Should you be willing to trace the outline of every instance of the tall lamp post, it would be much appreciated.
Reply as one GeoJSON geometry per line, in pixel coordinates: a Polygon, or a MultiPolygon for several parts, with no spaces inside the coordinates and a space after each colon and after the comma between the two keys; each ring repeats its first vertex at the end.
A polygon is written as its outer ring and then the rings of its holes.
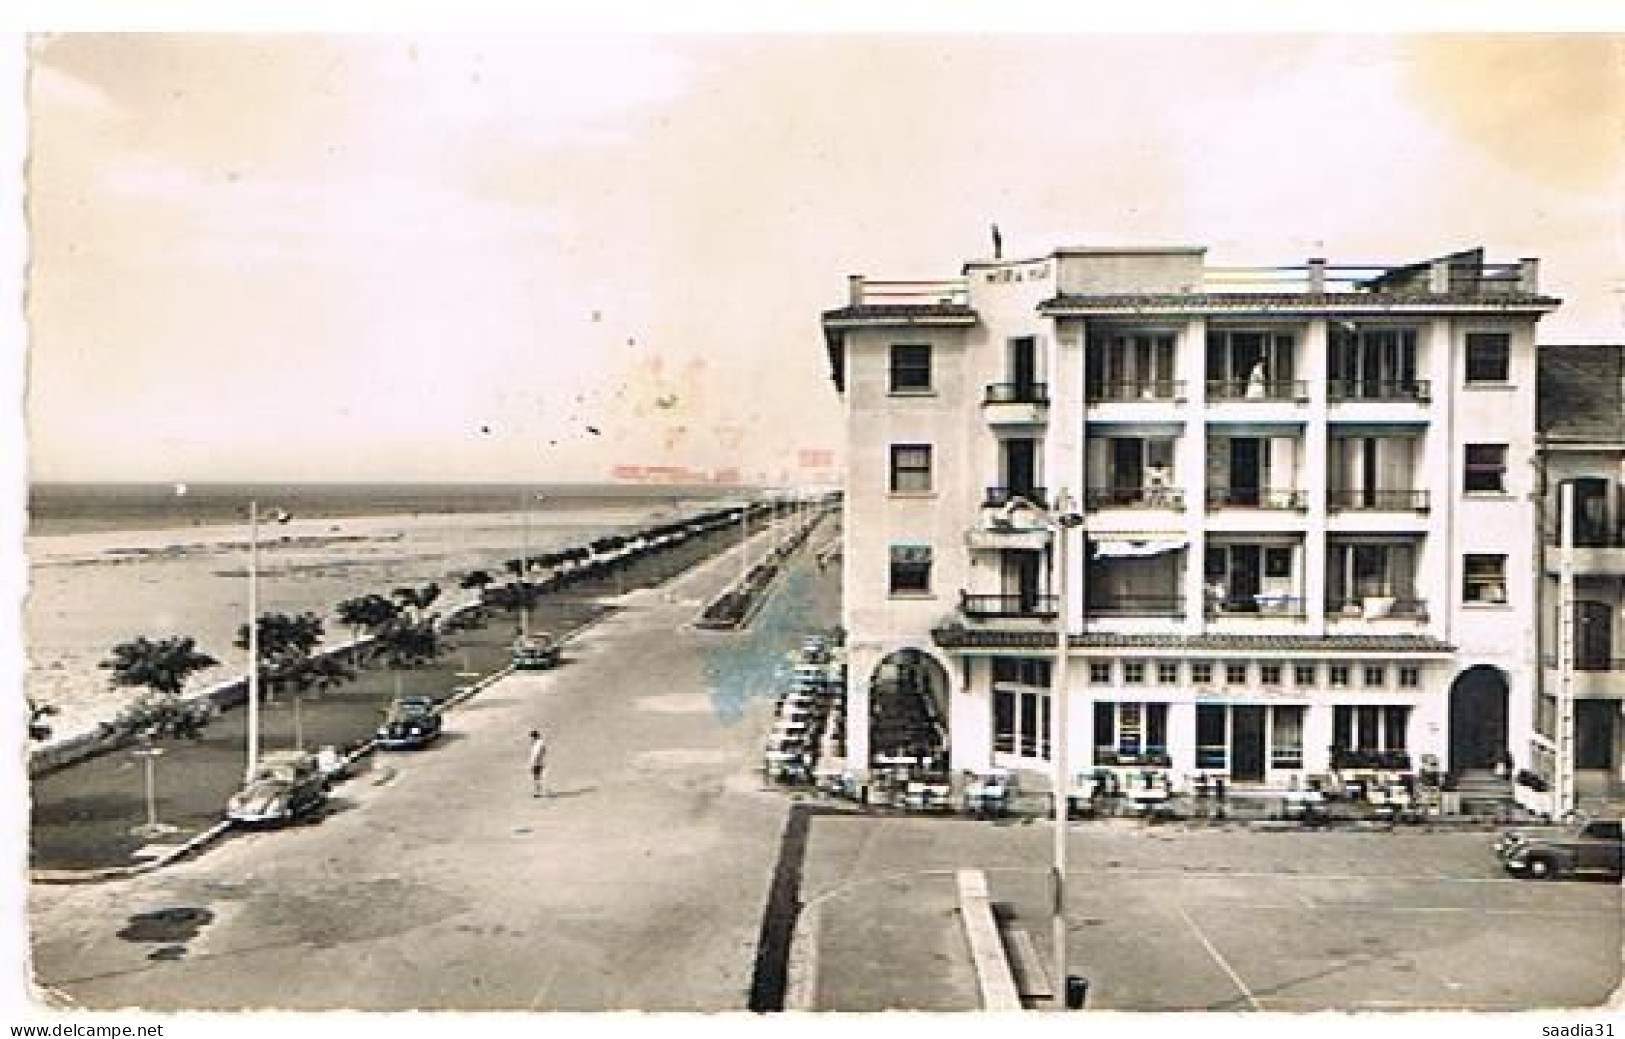
{"type": "Polygon", "coordinates": [[[522,497],[522,552],[519,579],[519,590],[521,614],[520,633],[521,638],[528,636],[529,598],[530,534],[530,516],[533,503],[542,501],[545,495],[528,492],[522,497]]]}
{"type": "Polygon", "coordinates": [[[1054,963],[1057,1006],[1067,1006],[1069,984],[1066,924],[1067,833],[1068,829],[1070,778],[1069,755],[1069,584],[1069,532],[1083,523],[1081,514],[1069,510],[1067,494],[1063,489],[1055,501],[1055,511],[1044,514],[1057,541],[1058,591],[1056,631],[1056,654],[1052,669],[1051,704],[1051,745],[1054,793],[1052,952],[1054,963]]]}
{"type": "MultiPolygon", "coordinates": [[[[251,500],[249,504],[250,535],[249,542],[248,593],[248,697],[246,782],[252,782],[257,771],[260,743],[259,719],[260,705],[259,685],[258,590],[258,545],[259,511],[257,501],[251,500]]],[[[283,509],[275,509],[270,513],[275,522],[286,524],[292,516],[283,509]]]]}

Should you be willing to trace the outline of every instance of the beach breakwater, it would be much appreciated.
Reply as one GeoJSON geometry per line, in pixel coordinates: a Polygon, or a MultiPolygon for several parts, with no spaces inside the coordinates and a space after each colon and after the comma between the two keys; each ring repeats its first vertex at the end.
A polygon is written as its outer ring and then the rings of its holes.
{"type": "MultiPolygon", "coordinates": [[[[746,506],[732,506],[709,510],[687,518],[642,528],[629,535],[600,539],[553,555],[567,557],[539,581],[530,582],[537,595],[545,596],[609,574],[642,558],[698,537],[773,511],[775,507],[772,502],[759,502],[746,506]]],[[[31,749],[28,760],[29,776],[35,778],[131,743],[99,728],[31,749]]],[[[246,674],[219,681],[185,697],[190,702],[206,703],[218,711],[233,709],[247,703],[248,685],[246,674]]],[[[343,656],[362,650],[375,641],[373,636],[363,635],[317,649],[317,657],[343,656]]],[[[471,611],[488,607],[490,592],[458,603],[438,618],[442,628],[471,611]]]]}

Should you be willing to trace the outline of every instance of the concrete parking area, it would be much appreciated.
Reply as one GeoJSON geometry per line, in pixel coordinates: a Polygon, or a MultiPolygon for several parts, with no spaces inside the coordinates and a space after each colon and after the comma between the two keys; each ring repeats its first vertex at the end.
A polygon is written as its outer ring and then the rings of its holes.
{"type": "MultiPolygon", "coordinates": [[[[1069,970],[1090,980],[1089,1009],[1142,1011],[1521,1010],[1605,1005],[1621,984],[1622,902],[1620,885],[1605,881],[1529,882],[1505,878],[1492,858],[1487,833],[1269,831],[1243,826],[1151,825],[1117,821],[1078,824],[1069,841],[1069,970]]],[[[811,1006],[822,1010],[975,1009],[974,983],[949,896],[956,867],[984,869],[996,904],[1049,957],[1051,832],[1046,823],[1001,823],[848,813],[816,815],[809,832],[801,925],[815,934],[810,980],[803,985],[811,1006]]]]}

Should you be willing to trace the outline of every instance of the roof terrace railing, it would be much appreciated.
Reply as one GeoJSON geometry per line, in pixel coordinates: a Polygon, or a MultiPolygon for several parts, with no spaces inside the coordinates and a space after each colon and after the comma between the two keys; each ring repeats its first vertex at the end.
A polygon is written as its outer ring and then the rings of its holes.
{"type": "Polygon", "coordinates": [[[849,305],[854,306],[912,306],[955,305],[964,306],[969,304],[969,287],[967,279],[909,280],[875,280],[855,275],[849,277],[849,305]]]}
{"type": "Polygon", "coordinates": [[[1203,290],[1208,292],[1263,293],[1365,293],[1438,294],[1449,293],[1488,296],[1503,296],[1538,293],[1538,262],[1532,258],[1510,263],[1486,263],[1459,258],[1444,258],[1417,264],[1328,264],[1324,259],[1312,259],[1301,265],[1269,266],[1211,266],[1204,269],[1203,290]]]}

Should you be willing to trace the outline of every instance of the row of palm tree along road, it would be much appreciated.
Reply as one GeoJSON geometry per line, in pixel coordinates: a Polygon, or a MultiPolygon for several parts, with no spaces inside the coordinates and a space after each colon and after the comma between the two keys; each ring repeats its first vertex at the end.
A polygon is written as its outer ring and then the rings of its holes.
{"type": "MultiPolygon", "coordinates": [[[[435,583],[357,596],[337,604],[333,616],[352,636],[339,646],[323,647],[324,621],[314,613],[260,615],[257,619],[263,736],[269,746],[331,746],[350,751],[366,743],[391,699],[409,694],[442,698],[473,675],[506,667],[515,614],[523,609],[540,630],[569,631],[613,608],[598,597],[621,590],[654,585],[734,542],[738,508],[716,510],[634,535],[601,539],[587,547],[512,561],[505,583],[479,570],[454,577],[458,587],[478,594],[441,612],[443,589],[435,583]]],[[[142,813],[142,785],[121,747],[169,745],[159,767],[158,810],[184,834],[213,825],[242,774],[243,714],[217,708],[220,688],[203,697],[186,696],[187,679],[218,661],[188,636],[141,637],[117,644],[105,662],[111,689],[141,689],[141,694],[96,734],[94,746],[68,760],[34,764],[34,862],[44,868],[90,868],[128,860],[140,844],[128,838],[130,816],[142,813]]],[[[247,624],[240,626],[234,643],[247,647],[247,624]]],[[[233,691],[244,702],[246,683],[239,679],[233,691]]]]}

